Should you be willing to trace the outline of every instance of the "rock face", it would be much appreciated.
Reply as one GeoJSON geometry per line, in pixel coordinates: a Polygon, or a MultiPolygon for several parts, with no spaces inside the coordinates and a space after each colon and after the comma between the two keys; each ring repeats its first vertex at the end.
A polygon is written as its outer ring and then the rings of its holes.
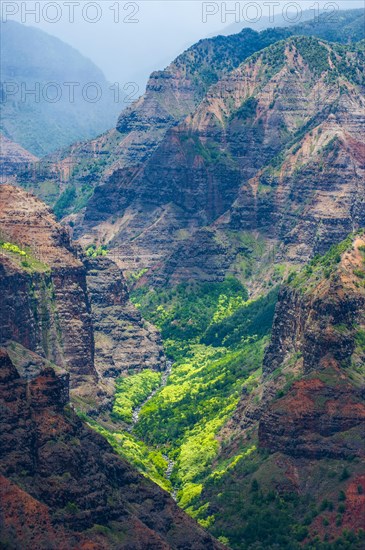
{"type": "Polygon", "coordinates": [[[175,548],[219,549],[223,547],[202,530],[194,521],[183,513],[166,493],[138,474],[126,463],[115,455],[107,442],[84,425],[65,405],[64,383],[51,368],[46,368],[30,380],[22,379],[5,351],[0,349],[0,440],[1,502],[0,509],[1,531],[1,544],[13,548],[22,548],[34,545],[39,549],[58,548],[93,548],[97,549],[124,548],[175,548]]]}
{"type": "Polygon", "coordinates": [[[21,252],[13,252],[1,248],[1,291],[3,298],[3,306],[1,310],[0,332],[2,341],[15,340],[25,347],[43,356],[72,373],[71,380],[71,387],[75,388],[82,385],[86,376],[96,378],[97,374],[94,365],[94,341],[90,306],[86,285],[86,269],[73,248],[66,232],[55,220],[49,209],[39,200],[19,189],[4,184],[0,189],[0,228],[2,241],[16,244],[21,252]]]}
{"type": "Polygon", "coordinates": [[[96,414],[98,409],[112,406],[115,378],[131,370],[141,370],[146,367],[162,371],[165,367],[165,360],[159,335],[155,329],[142,321],[141,316],[131,303],[122,273],[113,261],[102,257],[93,259],[84,257],[79,249],[73,246],[65,229],[56,222],[48,207],[33,196],[17,188],[4,185],[0,187],[0,229],[2,242],[16,246],[12,251],[5,243],[0,250],[0,286],[2,297],[2,306],[0,316],[0,336],[2,345],[12,340],[69,372],[73,399],[77,399],[78,405],[96,414]]]}
{"type": "Polygon", "coordinates": [[[37,157],[32,154],[17,144],[8,139],[4,135],[0,134],[0,142],[1,146],[0,151],[1,184],[11,176],[12,176],[24,169],[27,165],[36,163],[38,161],[37,157]]]}
{"type": "Polygon", "coordinates": [[[325,280],[321,279],[322,273],[315,274],[322,268],[315,266],[314,272],[299,283],[298,288],[288,288],[283,291],[277,308],[272,339],[264,360],[264,376],[268,377],[274,370],[284,368],[289,358],[301,356],[302,379],[295,382],[287,395],[273,402],[260,421],[259,436],[261,445],[273,451],[278,450],[289,455],[319,459],[323,456],[341,458],[352,456],[364,457],[363,428],[365,417],[364,390],[362,377],[365,353],[361,338],[364,329],[365,313],[365,294],[362,277],[365,272],[364,238],[358,237],[343,254],[339,264],[334,267],[325,280]]]}
{"type": "Polygon", "coordinates": [[[334,98],[333,108],[329,110],[326,106],[328,95],[321,102],[322,115],[311,120],[311,127],[307,134],[293,146],[288,148],[281,163],[276,167],[271,164],[261,171],[242,188],[230,214],[230,222],[234,227],[259,228],[264,232],[271,231],[283,244],[286,256],[290,261],[301,262],[307,260],[314,254],[324,254],[332,244],[340,242],[355,228],[362,227],[365,223],[362,205],[364,198],[364,186],[365,149],[363,145],[363,137],[365,133],[364,122],[362,114],[364,99],[362,94],[356,97],[350,82],[349,93],[334,98]]]}
{"type": "MultiPolygon", "coordinates": [[[[275,240],[277,244],[277,261],[304,263],[317,253],[322,253],[353,230],[365,224],[363,204],[365,199],[364,148],[362,143],[365,132],[362,113],[365,105],[362,70],[364,49],[361,44],[345,48],[313,38],[293,37],[277,43],[255,54],[236,68],[220,75],[220,80],[210,88],[192,114],[167,129],[161,142],[150,150],[148,158],[115,169],[105,182],[97,187],[87,204],[82,224],[82,241],[99,240],[120,251],[121,268],[133,271],[137,257],[141,268],[149,269],[146,278],[155,283],[194,279],[201,269],[208,280],[219,279],[229,267],[227,251],[231,246],[229,232],[259,231],[264,240],[275,240]],[[201,228],[216,232],[202,256],[195,253],[207,235],[201,228]],[[225,232],[227,243],[218,254],[220,232],[225,232]]],[[[138,109],[138,113],[157,95],[153,85],[138,109]]],[[[171,94],[165,88],[173,82],[173,76],[161,89],[161,97],[167,101],[171,94]]],[[[133,115],[137,129],[143,123],[133,115]]],[[[137,130],[130,129],[128,144],[137,130]]],[[[240,252],[232,249],[231,261],[240,252]]]]}
{"type": "Polygon", "coordinates": [[[296,382],[287,398],[271,406],[260,421],[259,435],[261,447],[269,448],[272,452],[278,451],[290,456],[298,458],[320,459],[324,457],[344,460],[355,456],[363,458],[364,452],[362,435],[365,416],[365,405],[360,390],[356,391],[351,384],[347,384],[341,381],[333,386],[315,378],[296,382]]]}
{"type": "Polygon", "coordinates": [[[115,263],[107,258],[99,258],[95,259],[87,258],[85,262],[87,273],[87,285],[90,298],[95,340],[95,367],[101,377],[113,379],[131,370],[139,371],[146,367],[156,370],[164,370],[166,366],[160,336],[154,327],[142,319],[140,313],[129,300],[129,295],[126,283],[121,272],[115,263]]]}

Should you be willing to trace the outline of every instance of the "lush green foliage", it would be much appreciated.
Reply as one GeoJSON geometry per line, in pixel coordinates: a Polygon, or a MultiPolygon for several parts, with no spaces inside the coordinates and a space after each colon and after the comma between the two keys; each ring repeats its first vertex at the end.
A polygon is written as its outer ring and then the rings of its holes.
{"type": "Polygon", "coordinates": [[[106,247],[105,245],[101,245],[97,246],[93,244],[87,247],[85,251],[86,256],[94,258],[101,256],[106,256],[108,252],[106,247]]]}
{"type": "Polygon", "coordinates": [[[317,38],[311,37],[299,37],[295,39],[295,43],[297,48],[304,60],[304,61],[309,67],[312,72],[319,75],[324,72],[330,69],[329,58],[329,54],[328,50],[325,45],[319,42],[317,38]]]}
{"type": "Polygon", "coordinates": [[[235,117],[236,117],[243,121],[254,118],[256,114],[256,110],[258,102],[256,98],[252,97],[250,97],[245,101],[235,113],[235,117]]]}
{"type": "Polygon", "coordinates": [[[146,369],[139,373],[125,377],[119,378],[116,382],[116,387],[115,400],[112,413],[114,417],[129,423],[132,422],[132,418],[133,410],[146,400],[146,398],[161,384],[161,373],[159,372],[146,369]]]}
{"type": "Polygon", "coordinates": [[[143,407],[137,427],[135,432],[145,437],[148,442],[159,444],[174,444],[182,440],[185,434],[191,431],[196,425],[214,420],[218,416],[224,416],[222,411],[235,405],[239,396],[244,382],[253,371],[259,368],[262,358],[264,339],[254,344],[250,344],[238,351],[230,351],[226,348],[215,348],[198,344],[193,344],[183,357],[176,363],[165,387],[143,407]]]}
{"type": "Polygon", "coordinates": [[[148,269],[146,268],[142,268],[142,269],[129,273],[127,279],[128,283],[132,285],[140,280],[148,271],[148,269]]]}
{"type": "Polygon", "coordinates": [[[16,244],[8,242],[0,241],[0,252],[2,251],[3,254],[9,254],[12,259],[16,261],[21,268],[28,272],[42,271],[41,272],[49,271],[49,266],[35,258],[31,250],[27,247],[26,251],[20,247],[16,244]]]}
{"type": "Polygon", "coordinates": [[[156,325],[160,330],[164,339],[181,340],[185,341],[200,337],[210,325],[214,316],[225,317],[239,307],[248,297],[247,291],[240,282],[230,276],[223,283],[205,283],[198,285],[181,284],[175,287],[164,290],[150,290],[145,288],[139,289],[132,293],[132,300],[139,308],[143,316],[156,325]]]}
{"type": "Polygon", "coordinates": [[[65,190],[60,196],[54,206],[54,212],[57,218],[61,219],[73,203],[77,196],[76,192],[76,188],[73,186],[68,186],[65,190]]]}
{"type": "Polygon", "coordinates": [[[260,338],[269,332],[271,328],[277,299],[278,290],[274,289],[267,295],[252,301],[248,301],[230,315],[220,319],[213,318],[213,321],[203,336],[202,342],[209,345],[219,346],[223,345],[229,347],[238,345],[255,336],[260,338]]]}
{"type": "Polygon", "coordinates": [[[357,332],[355,339],[356,340],[356,344],[360,347],[361,351],[365,352],[365,330],[359,329],[357,332]]]}
{"type": "MultiPolygon", "coordinates": [[[[217,457],[219,445],[216,435],[234,411],[243,389],[250,392],[258,385],[264,349],[270,327],[269,317],[264,306],[254,307],[255,302],[247,302],[247,291],[238,281],[231,277],[222,283],[191,285],[181,285],[172,289],[153,291],[146,289],[134,291],[133,299],[143,311],[145,317],[161,328],[167,353],[176,361],[165,387],[158,388],[161,382],[161,373],[147,370],[118,379],[112,416],[114,425],[101,425],[88,419],[89,423],[109,440],[117,452],[133,463],[139,470],[170,491],[172,482],[181,505],[207,527],[210,519],[200,513],[203,505],[200,498],[206,479],[212,475],[212,464],[217,457]],[[220,326],[230,319],[240,311],[242,324],[246,313],[252,319],[242,329],[242,335],[234,341],[231,347],[226,345],[212,346],[201,343],[202,337],[211,326],[220,326]],[[132,434],[115,428],[117,420],[130,423],[135,409],[142,405],[138,420],[132,434]],[[261,310],[268,316],[265,328],[258,332],[255,320],[259,318],[261,310]],[[170,479],[166,478],[167,464],[165,454],[174,465],[170,479]]],[[[228,461],[217,463],[214,473],[216,479],[220,478],[252,449],[246,450],[228,461]]]]}
{"type": "Polygon", "coordinates": [[[179,488],[178,497],[182,506],[189,507],[190,512],[200,493],[205,479],[211,472],[211,466],[218,453],[219,445],[215,436],[235,409],[244,385],[252,374],[260,369],[265,342],[265,338],[257,342],[248,344],[238,351],[230,351],[226,348],[215,348],[194,343],[174,367],[166,386],[142,408],[135,432],[148,443],[157,446],[164,445],[176,462],[172,478],[174,485],[179,488]]]}
{"type": "Polygon", "coordinates": [[[18,246],[18,245],[7,242],[5,242],[0,245],[3,250],[8,250],[6,251],[12,252],[21,256],[27,256],[27,253],[18,246]]]}
{"type": "MultiPolygon", "coordinates": [[[[264,349],[271,326],[276,293],[271,293],[270,298],[247,302],[247,291],[238,281],[231,277],[221,283],[194,285],[183,285],[163,291],[138,290],[133,293],[133,299],[141,309],[145,317],[156,324],[161,330],[165,340],[166,352],[176,360],[165,387],[142,407],[139,419],[134,431],[150,445],[163,446],[175,463],[171,479],[177,491],[179,503],[191,514],[208,526],[210,521],[205,517],[199,517],[200,498],[206,478],[212,474],[212,464],[217,457],[219,446],[216,436],[234,410],[244,387],[250,392],[258,383],[264,349]],[[230,332],[238,322],[238,330],[228,343],[230,332]],[[209,338],[215,345],[209,345],[209,338]]],[[[219,476],[233,464],[219,464],[215,475],[219,476]]],[[[241,455],[233,458],[232,463],[240,459],[241,455]]]]}
{"type": "MultiPolygon", "coordinates": [[[[331,525],[326,523],[328,513],[333,511],[333,503],[328,497],[319,505],[310,497],[275,489],[284,482],[283,473],[277,468],[275,456],[270,457],[252,447],[244,451],[244,459],[238,460],[220,476],[212,475],[205,482],[204,495],[209,505],[200,509],[197,518],[206,517],[209,521],[210,530],[218,538],[224,537],[226,542],[233,550],[274,550],[278,549],[297,550],[304,547],[309,550],[361,549],[363,542],[363,533],[356,534],[345,531],[337,541],[327,543],[328,537],[331,533],[331,525]],[[321,514],[324,526],[328,525],[327,535],[322,543],[318,536],[309,536],[309,526],[321,514]],[[224,509],[224,514],[215,512],[224,509]]],[[[327,461],[327,464],[319,464],[313,475],[318,477],[318,483],[325,492],[332,487],[334,475],[343,483],[342,461],[327,461]]],[[[339,513],[337,520],[341,525],[341,518],[339,513]]],[[[341,491],[337,499],[341,501],[341,491]]]]}

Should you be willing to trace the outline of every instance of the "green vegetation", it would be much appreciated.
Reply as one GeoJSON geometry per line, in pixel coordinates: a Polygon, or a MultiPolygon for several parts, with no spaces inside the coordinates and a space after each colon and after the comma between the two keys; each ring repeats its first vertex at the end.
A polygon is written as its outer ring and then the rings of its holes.
{"type": "Polygon", "coordinates": [[[365,353],[365,330],[361,329],[359,329],[356,334],[355,336],[355,340],[357,345],[363,353],[364,351],[365,353]]]}
{"type": "Polygon", "coordinates": [[[1,244],[1,248],[4,250],[6,250],[15,254],[19,254],[21,256],[27,256],[26,252],[18,247],[19,246],[14,244],[7,242],[1,244]]]}
{"type": "MultiPolygon", "coordinates": [[[[277,455],[269,456],[252,446],[244,454],[244,458],[236,461],[232,468],[219,477],[213,475],[207,478],[204,487],[204,496],[209,505],[199,511],[199,516],[210,518],[209,529],[216,538],[225,537],[226,544],[234,550],[274,550],[278,549],[299,550],[304,547],[308,550],[361,549],[364,542],[364,533],[360,531],[358,535],[345,530],[338,539],[330,543],[327,536],[323,542],[310,527],[313,521],[319,516],[321,522],[325,527],[330,513],[335,513],[335,494],[328,495],[327,491],[333,487],[333,480],[322,474],[329,471],[335,475],[341,471],[341,461],[328,461],[323,465],[319,463],[313,473],[320,487],[327,495],[319,505],[310,497],[278,489],[285,480],[283,473],[276,465],[277,455]],[[214,513],[214,521],[211,512],[224,509],[224,513],[214,513]]],[[[331,522],[328,526],[330,534],[331,522]]]]}
{"type": "Polygon", "coordinates": [[[176,462],[170,479],[177,492],[179,504],[207,527],[214,519],[201,516],[201,494],[207,479],[210,475],[221,476],[245,455],[246,450],[224,464],[218,462],[215,469],[211,466],[217,458],[219,446],[216,436],[235,409],[244,386],[249,393],[255,388],[259,378],[264,349],[271,326],[277,293],[272,291],[269,298],[247,302],[247,292],[241,283],[231,276],[221,283],[207,283],[196,285],[181,285],[164,291],[141,288],[132,293],[133,302],[141,309],[143,316],[160,328],[164,339],[167,354],[176,361],[165,387],[159,391],[142,408],[134,433],[151,446],[162,448],[176,462]],[[230,334],[233,325],[238,329],[230,334]]]}
{"type": "Polygon", "coordinates": [[[148,272],[148,268],[143,268],[141,269],[130,273],[127,278],[127,282],[131,285],[132,285],[137,282],[148,272]]]}
{"type": "Polygon", "coordinates": [[[250,97],[246,100],[245,100],[238,110],[234,113],[235,118],[238,118],[243,121],[254,118],[256,114],[256,110],[258,102],[256,98],[252,97],[250,97]]]}
{"type": "Polygon", "coordinates": [[[37,272],[49,272],[49,266],[35,258],[32,252],[28,246],[25,250],[14,243],[6,242],[0,240],[0,252],[11,257],[13,261],[15,261],[20,268],[30,273],[37,272]]]}
{"type": "Polygon", "coordinates": [[[360,279],[365,279],[365,270],[359,269],[354,269],[353,271],[354,275],[360,279]]]}
{"type": "MultiPolygon", "coordinates": [[[[294,287],[304,292],[310,291],[320,280],[331,278],[335,272],[341,260],[342,255],[352,247],[354,237],[353,233],[343,241],[337,245],[332,246],[328,252],[323,256],[315,256],[299,274],[292,274],[289,278],[289,284],[294,287]]],[[[363,232],[359,232],[360,235],[363,232]]]]}
{"type": "Polygon", "coordinates": [[[68,186],[65,190],[59,197],[53,208],[57,219],[61,219],[67,212],[72,205],[77,195],[75,186],[68,186]]]}
{"type": "Polygon", "coordinates": [[[133,410],[141,404],[161,383],[161,374],[162,373],[146,369],[139,373],[117,379],[116,384],[115,400],[112,413],[113,417],[128,423],[132,422],[132,416],[133,410]]]}
{"type": "Polygon", "coordinates": [[[247,291],[241,283],[232,277],[228,277],[223,283],[205,283],[198,285],[181,284],[173,288],[161,290],[150,290],[146,288],[137,289],[131,294],[132,301],[140,309],[143,316],[157,326],[161,331],[164,340],[170,339],[185,342],[192,339],[198,339],[206,331],[215,315],[226,317],[230,312],[238,308],[240,304],[247,300],[247,291]]]}
{"type": "Polygon", "coordinates": [[[262,337],[270,331],[274,314],[279,289],[275,288],[266,295],[255,300],[248,301],[229,315],[221,319],[217,319],[213,318],[213,321],[206,331],[202,339],[202,343],[218,346],[222,345],[230,347],[249,341],[252,335],[262,337]]]}
{"type": "Polygon", "coordinates": [[[102,256],[106,256],[108,252],[106,245],[102,245],[96,246],[95,244],[91,244],[86,248],[85,252],[86,256],[94,258],[102,256]]]}
{"type": "Polygon", "coordinates": [[[239,251],[231,267],[232,274],[235,274],[238,279],[243,281],[256,277],[260,277],[261,271],[267,269],[267,265],[273,263],[273,252],[268,246],[267,240],[261,235],[250,232],[242,231],[224,231],[224,237],[232,243],[232,247],[239,251]]]}
{"type": "Polygon", "coordinates": [[[190,432],[193,427],[213,420],[218,416],[225,416],[224,411],[229,412],[236,403],[244,382],[252,372],[260,366],[265,341],[261,340],[236,351],[230,351],[226,348],[215,348],[198,344],[192,345],[182,358],[178,360],[169,378],[167,385],[143,407],[136,432],[145,436],[147,441],[159,444],[181,441],[186,432],[190,432]]]}
{"type": "Polygon", "coordinates": [[[135,432],[149,444],[156,446],[164,446],[176,462],[172,477],[173,485],[179,489],[178,494],[179,502],[192,514],[205,479],[211,472],[211,466],[218,453],[219,445],[215,437],[235,409],[245,383],[252,374],[260,368],[266,339],[264,338],[235,351],[198,344],[192,344],[189,349],[176,363],[166,386],[142,408],[135,432]]]}
{"type": "Polygon", "coordinates": [[[329,51],[326,46],[319,42],[317,38],[311,37],[299,37],[294,39],[293,39],[299,52],[310,69],[314,74],[319,75],[330,69],[329,58],[329,51]]]}
{"type": "Polygon", "coordinates": [[[147,370],[118,379],[112,415],[113,426],[88,421],[93,427],[106,436],[117,452],[133,463],[140,471],[170,491],[174,488],[180,505],[208,528],[215,518],[206,514],[207,503],[202,501],[202,493],[208,479],[220,479],[255,449],[254,443],[227,460],[217,460],[220,445],[216,436],[235,410],[243,389],[250,394],[259,384],[264,349],[267,343],[277,294],[273,291],[268,298],[249,302],[247,291],[241,283],[231,276],[221,283],[186,284],[163,290],[137,289],[132,292],[132,299],[141,310],[145,318],[161,329],[167,355],[175,362],[165,387],[160,388],[161,373],[147,370]],[[118,422],[131,423],[134,409],[142,405],[138,421],[129,434],[118,422]],[[173,466],[170,479],[166,479],[167,456],[173,466]],[[237,324],[237,331],[229,338],[232,323],[237,324]]]}

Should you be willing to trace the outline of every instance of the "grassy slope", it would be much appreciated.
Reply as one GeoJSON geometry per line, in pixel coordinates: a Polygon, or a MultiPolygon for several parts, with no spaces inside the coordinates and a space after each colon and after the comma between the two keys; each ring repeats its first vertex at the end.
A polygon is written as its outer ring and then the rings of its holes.
{"type": "MultiPolygon", "coordinates": [[[[222,437],[220,431],[232,414],[243,391],[255,394],[259,389],[263,353],[270,329],[277,294],[275,290],[253,301],[248,300],[245,288],[232,277],[222,283],[195,285],[184,285],[164,290],[138,289],[131,295],[145,317],[156,324],[162,333],[167,353],[175,362],[166,386],[144,405],[132,434],[117,428],[90,423],[110,441],[114,448],[165,489],[174,492],[180,505],[218,538],[234,549],[248,549],[301,548],[304,542],[309,549],[360,549],[363,542],[361,533],[357,536],[345,530],[339,540],[331,543],[315,537],[307,538],[309,528],[316,522],[325,530],[327,523],[327,515],[336,513],[336,525],[340,527],[346,508],[343,491],[347,477],[361,473],[361,464],[355,459],[347,464],[340,460],[324,459],[314,467],[310,466],[307,473],[322,495],[321,500],[307,495],[303,497],[278,489],[288,483],[277,463],[278,453],[271,455],[258,448],[256,431],[244,443],[236,442],[233,453],[229,432],[222,437]],[[167,458],[173,466],[166,480],[167,458]],[[225,446],[231,450],[225,453],[225,446]]],[[[140,404],[157,382],[147,372],[144,376],[134,375],[118,383],[113,417],[129,421],[131,409],[140,404]],[[125,389],[129,390],[130,403],[125,403],[125,389]]],[[[342,254],[352,242],[348,239],[321,258],[316,258],[301,272],[290,276],[290,284],[299,289],[306,289],[309,281],[314,284],[334,271],[342,254]]],[[[358,345],[363,346],[363,333],[358,334],[358,345]]]]}
{"type": "Polygon", "coordinates": [[[144,317],[153,322],[161,330],[167,354],[175,362],[165,387],[160,389],[142,408],[138,422],[131,433],[126,432],[133,412],[160,383],[160,374],[147,371],[120,379],[117,384],[116,397],[110,424],[97,424],[94,420],[88,419],[91,426],[107,437],[113,447],[161,486],[168,490],[174,488],[179,504],[204,525],[209,524],[196,506],[207,479],[220,477],[255,447],[240,450],[232,460],[215,463],[220,444],[215,437],[235,409],[243,389],[249,392],[256,387],[260,376],[264,348],[268,340],[277,294],[274,290],[265,298],[249,301],[245,287],[232,276],[221,283],[194,285],[182,285],[166,290],[156,291],[143,288],[133,293],[133,300],[141,310],[144,317]],[[166,480],[167,456],[173,468],[166,480]],[[232,322],[235,327],[231,335],[232,322]]]}

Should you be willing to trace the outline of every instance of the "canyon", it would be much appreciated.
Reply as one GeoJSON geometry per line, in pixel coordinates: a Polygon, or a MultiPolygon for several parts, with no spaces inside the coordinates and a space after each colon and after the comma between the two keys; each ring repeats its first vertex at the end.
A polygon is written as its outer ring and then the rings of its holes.
{"type": "Polygon", "coordinates": [[[0,513],[2,536],[6,549],[35,544],[47,549],[52,540],[58,548],[231,548],[235,550],[363,548],[365,499],[364,452],[365,279],[364,14],[361,9],[340,13],[338,19],[258,32],[246,28],[239,34],[202,40],[179,56],[166,70],[152,73],[145,95],[120,114],[115,130],[38,160],[6,141],[4,184],[0,185],[0,342],[2,419],[0,423],[2,444],[1,464],[3,503],[0,513]]]}

